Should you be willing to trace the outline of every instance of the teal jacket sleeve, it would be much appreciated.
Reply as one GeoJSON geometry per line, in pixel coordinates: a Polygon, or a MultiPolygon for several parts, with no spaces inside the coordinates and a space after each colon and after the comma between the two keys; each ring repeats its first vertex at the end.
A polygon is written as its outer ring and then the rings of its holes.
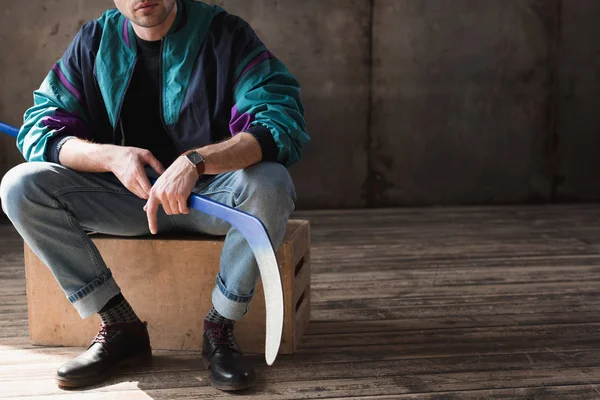
{"type": "Polygon", "coordinates": [[[34,92],[34,105],[24,113],[24,122],[17,137],[17,147],[27,161],[43,161],[58,162],[58,153],[63,143],[71,137],[84,137],[89,136],[88,121],[82,87],[82,83],[78,60],[81,31],[80,31],[62,57],[53,67],[44,80],[39,89],[34,92]]]}
{"type": "MultiPolygon", "coordinates": [[[[304,118],[304,110],[300,97],[300,84],[281,61],[276,58],[262,43],[248,24],[240,20],[240,24],[233,51],[234,67],[233,87],[234,105],[232,112],[232,126],[244,127],[244,131],[252,134],[259,142],[263,151],[263,160],[276,161],[288,167],[298,162],[301,158],[304,147],[310,141],[304,118]]],[[[232,129],[232,134],[238,133],[232,129]]]]}

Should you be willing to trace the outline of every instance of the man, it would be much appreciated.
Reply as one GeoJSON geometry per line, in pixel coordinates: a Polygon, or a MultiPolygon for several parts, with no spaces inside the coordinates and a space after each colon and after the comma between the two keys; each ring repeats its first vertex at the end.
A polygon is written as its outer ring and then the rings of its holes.
{"type": "Polygon", "coordinates": [[[252,368],[242,355],[233,335],[234,322],[246,314],[259,274],[253,254],[243,236],[227,223],[187,208],[187,199],[192,191],[252,214],[263,220],[275,248],[281,243],[289,214],[294,209],[295,191],[286,167],[298,161],[304,145],[308,142],[297,81],[267,49],[244,21],[215,7],[191,0],[115,0],[117,10],[109,10],[99,19],[84,25],[60,61],[54,66],[34,96],[34,106],[27,111],[16,144],[29,162],[15,167],[4,177],[0,190],[4,210],[22,237],[51,270],[64,292],[83,318],[98,312],[103,325],[87,351],[59,368],[56,379],[60,387],[83,387],[108,378],[119,366],[150,358],[151,350],[146,325],[138,319],[86,232],[92,231],[115,235],[132,236],[161,232],[186,231],[217,235],[227,235],[212,300],[214,307],[205,318],[203,354],[210,364],[212,385],[223,390],[247,389],[256,378],[252,368]],[[159,177],[153,187],[147,176],[159,177]]]}

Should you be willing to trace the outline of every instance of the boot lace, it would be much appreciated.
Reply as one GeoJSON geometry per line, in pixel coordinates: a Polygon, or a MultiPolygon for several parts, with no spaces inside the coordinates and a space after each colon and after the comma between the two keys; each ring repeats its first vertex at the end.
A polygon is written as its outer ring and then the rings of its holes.
{"type": "Polygon", "coordinates": [[[208,339],[215,345],[226,345],[237,352],[241,353],[240,349],[233,334],[232,326],[224,325],[222,327],[209,329],[207,332],[208,339]]]}
{"type": "Polygon", "coordinates": [[[97,343],[105,344],[113,341],[121,332],[119,329],[112,329],[107,325],[101,325],[100,330],[93,340],[92,339],[92,344],[97,343]]]}

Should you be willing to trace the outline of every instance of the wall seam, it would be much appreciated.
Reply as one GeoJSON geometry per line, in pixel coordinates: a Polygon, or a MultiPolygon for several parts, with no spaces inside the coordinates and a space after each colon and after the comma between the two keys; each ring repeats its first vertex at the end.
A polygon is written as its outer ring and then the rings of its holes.
{"type": "Polygon", "coordinates": [[[375,0],[369,0],[368,44],[367,54],[368,60],[368,78],[367,89],[368,93],[367,114],[367,132],[366,136],[367,166],[366,182],[364,186],[366,203],[367,208],[375,208],[377,196],[374,192],[375,188],[376,174],[373,159],[374,154],[373,121],[373,93],[374,89],[373,78],[374,62],[373,58],[374,36],[374,18],[375,0]]]}
{"type": "Polygon", "coordinates": [[[562,27],[562,8],[563,0],[557,0],[555,9],[554,24],[552,31],[554,38],[552,38],[549,51],[549,83],[548,106],[548,123],[550,130],[550,140],[548,152],[549,161],[550,185],[550,202],[556,202],[557,193],[559,182],[559,168],[558,151],[560,138],[558,130],[559,126],[559,113],[561,85],[559,67],[560,58],[562,27]]]}

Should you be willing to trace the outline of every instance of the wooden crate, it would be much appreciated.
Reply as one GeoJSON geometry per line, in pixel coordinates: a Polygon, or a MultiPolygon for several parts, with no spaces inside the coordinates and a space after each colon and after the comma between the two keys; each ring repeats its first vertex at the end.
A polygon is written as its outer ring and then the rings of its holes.
{"type": "MultiPolygon", "coordinates": [[[[127,238],[103,236],[94,236],[93,240],[128,300],[142,320],[147,321],[153,348],[171,350],[201,350],[204,317],[211,307],[211,295],[219,268],[219,262],[223,241],[215,238],[206,237],[182,238],[127,238]]],[[[68,301],[49,270],[25,244],[25,260],[30,337],[33,345],[87,346],[98,330],[100,322],[98,315],[82,320],[68,301]]],[[[288,225],[283,243],[277,253],[283,285],[285,316],[280,354],[293,354],[309,322],[310,314],[310,231],[308,221],[292,220],[288,225]]],[[[262,284],[259,282],[249,313],[240,321],[236,323],[236,336],[243,351],[247,353],[264,353],[265,308],[262,284]]]]}

